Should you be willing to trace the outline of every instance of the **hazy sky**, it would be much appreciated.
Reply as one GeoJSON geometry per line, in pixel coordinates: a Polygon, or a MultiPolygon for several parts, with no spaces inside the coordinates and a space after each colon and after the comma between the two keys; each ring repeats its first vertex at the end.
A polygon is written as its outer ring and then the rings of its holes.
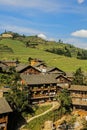
{"type": "Polygon", "coordinates": [[[48,40],[54,40],[58,41],[60,39],[64,41],[66,43],[70,43],[78,47],[85,48],[87,48],[87,0],[0,0],[0,33],[4,32],[5,30],[10,31],[12,31],[27,35],[38,35],[48,40]]]}

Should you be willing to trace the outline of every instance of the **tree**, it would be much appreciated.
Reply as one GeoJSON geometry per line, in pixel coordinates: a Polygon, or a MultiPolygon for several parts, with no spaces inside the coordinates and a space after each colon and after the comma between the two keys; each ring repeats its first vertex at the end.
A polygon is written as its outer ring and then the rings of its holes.
{"type": "Polygon", "coordinates": [[[63,43],[63,42],[60,38],[58,42],[59,43],[63,43]]]}
{"type": "Polygon", "coordinates": [[[78,68],[74,74],[74,78],[72,82],[73,84],[80,85],[84,85],[84,76],[81,68],[78,68]]]}
{"type": "Polygon", "coordinates": [[[17,33],[13,33],[13,39],[14,39],[21,36],[21,35],[17,33]]]}
{"type": "Polygon", "coordinates": [[[57,97],[57,101],[58,100],[60,104],[61,114],[63,114],[67,112],[70,112],[72,107],[72,102],[69,91],[67,89],[63,89],[59,94],[57,97]]]}
{"type": "Polygon", "coordinates": [[[20,84],[20,81],[21,79],[19,74],[13,71],[12,72],[9,76],[9,74],[0,74],[0,80],[1,84],[2,84],[7,87],[7,85],[10,89],[11,90],[7,93],[6,94],[5,96],[7,100],[13,109],[18,111],[19,112],[26,111],[27,112],[31,108],[28,101],[28,91],[23,89],[24,87],[24,86],[20,84]]]}
{"type": "Polygon", "coordinates": [[[5,95],[7,100],[13,109],[18,111],[19,112],[23,112],[29,109],[30,107],[28,103],[28,96],[27,91],[22,91],[19,89],[15,87],[16,88],[12,88],[10,92],[9,90],[9,93],[5,95]]]}
{"type": "Polygon", "coordinates": [[[65,45],[65,50],[64,55],[70,57],[71,57],[71,53],[69,48],[66,46],[65,45]]]}
{"type": "Polygon", "coordinates": [[[82,53],[83,52],[79,51],[77,53],[77,58],[80,59],[81,59],[82,55],[82,53]]]}
{"type": "Polygon", "coordinates": [[[6,98],[9,103],[13,109],[14,110],[16,110],[21,113],[22,112],[28,112],[32,111],[32,109],[29,103],[28,98],[28,91],[24,89],[24,85],[21,85],[20,83],[20,79],[21,79],[19,74],[15,73],[14,74],[12,78],[12,81],[11,79],[9,84],[10,88],[10,92],[9,90],[8,94],[5,95],[6,98]]]}
{"type": "Polygon", "coordinates": [[[29,64],[31,65],[31,61],[32,59],[30,56],[28,59],[29,64]]]}
{"type": "Polygon", "coordinates": [[[26,42],[25,45],[27,47],[31,46],[30,45],[30,40],[26,42]]]}

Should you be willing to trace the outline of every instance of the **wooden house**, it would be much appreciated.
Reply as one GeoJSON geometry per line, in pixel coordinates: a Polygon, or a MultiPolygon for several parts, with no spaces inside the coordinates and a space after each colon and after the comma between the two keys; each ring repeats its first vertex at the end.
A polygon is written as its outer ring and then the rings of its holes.
{"type": "Polygon", "coordinates": [[[9,105],[7,101],[6,102],[5,98],[0,98],[0,130],[7,130],[8,119],[8,115],[11,111],[12,113],[12,110],[9,105]]]}
{"type": "Polygon", "coordinates": [[[28,75],[23,75],[25,74],[21,75],[21,77],[24,81],[25,79],[26,85],[29,87],[27,87],[29,91],[29,98],[30,102],[34,104],[35,103],[45,102],[48,101],[55,100],[55,96],[57,92],[56,78],[55,80],[54,76],[48,74],[44,74],[34,75],[36,74],[28,75]]]}
{"type": "Polygon", "coordinates": [[[4,64],[5,64],[10,67],[16,67],[19,63],[19,61],[17,60],[3,60],[5,61],[0,61],[4,64]]]}
{"type": "Polygon", "coordinates": [[[9,90],[10,92],[10,87],[9,89],[6,85],[6,87],[0,87],[0,98],[3,97],[4,97],[4,95],[8,94],[9,90]]]}
{"type": "Polygon", "coordinates": [[[71,84],[71,80],[69,80],[66,76],[60,75],[59,75],[56,77],[57,83],[58,88],[65,89],[63,88],[67,89],[70,88],[71,84]]]}
{"type": "Polygon", "coordinates": [[[33,66],[42,72],[43,73],[44,71],[45,73],[47,69],[47,65],[46,64],[42,62],[43,63],[38,63],[33,66]]]}
{"type": "Polygon", "coordinates": [[[66,75],[66,73],[60,69],[56,67],[48,67],[47,69],[47,73],[56,74],[62,75],[66,75]]]}
{"type": "Polygon", "coordinates": [[[30,65],[20,64],[16,67],[16,71],[21,74],[38,74],[42,72],[38,69],[30,65]]]}
{"type": "Polygon", "coordinates": [[[4,63],[1,61],[0,62],[0,73],[2,73],[8,70],[8,65],[4,63]]]}
{"type": "Polygon", "coordinates": [[[31,66],[33,66],[40,63],[43,63],[43,61],[39,59],[35,58],[34,59],[32,58],[31,57],[29,62],[31,66]]]}
{"type": "Polygon", "coordinates": [[[62,89],[64,88],[68,88],[70,86],[70,82],[66,77],[62,76],[58,76],[53,74],[49,74],[45,73],[45,74],[42,73],[37,75],[34,74],[30,75],[22,74],[21,77],[22,79],[28,87],[26,88],[28,88],[30,101],[31,103],[34,102],[32,103],[36,102],[34,103],[45,102],[55,100],[55,97],[58,92],[62,89]]]}
{"type": "Polygon", "coordinates": [[[73,107],[79,109],[83,109],[87,110],[87,86],[73,85],[68,89],[70,92],[70,94],[72,99],[73,107]]]}
{"type": "Polygon", "coordinates": [[[2,38],[13,38],[13,34],[9,33],[3,33],[2,36],[2,38]]]}
{"type": "Polygon", "coordinates": [[[72,72],[66,72],[66,75],[68,79],[72,81],[74,77],[72,72]]]}

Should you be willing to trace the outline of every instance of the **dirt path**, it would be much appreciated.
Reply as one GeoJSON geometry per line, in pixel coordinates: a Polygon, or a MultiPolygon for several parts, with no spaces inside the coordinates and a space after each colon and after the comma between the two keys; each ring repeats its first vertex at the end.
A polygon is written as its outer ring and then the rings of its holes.
{"type": "MultiPolygon", "coordinates": [[[[27,124],[28,123],[33,120],[48,113],[49,112],[58,108],[59,107],[59,103],[57,102],[53,102],[52,105],[52,107],[46,111],[42,113],[31,118],[27,120],[27,124]]],[[[18,130],[26,130],[24,129],[23,129],[25,125],[24,125],[18,130]]]]}

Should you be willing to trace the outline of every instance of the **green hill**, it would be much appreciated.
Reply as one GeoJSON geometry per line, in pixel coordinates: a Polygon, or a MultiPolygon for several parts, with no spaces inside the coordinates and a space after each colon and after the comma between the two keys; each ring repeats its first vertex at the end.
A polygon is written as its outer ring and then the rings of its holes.
{"type": "Polygon", "coordinates": [[[53,42],[42,40],[44,39],[39,38],[36,36],[19,36],[11,39],[1,38],[0,41],[0,59],[3,60],[12,60],[17,58],[22,62],[28,62],[28,59],[29,57],[42,59],[43,60],[50,66],[54,66],[58,67],[63,70],[66,71],[72,71],[74,72],[77,68],[81,67],[85,72],[87,69],[87,60],[81,59],[80,58],[82,57],[76,57],[79,52],[79,56],[82,56],[83,51],[86,51],[85,50],[78,48],[75,47],[69,44],[65,44],[60,42],[61,41],[57,42],[53,41],[53,42]],[[59,55],[58,53],[61,52],[60,50],[57,54],[57,52],[54,51],[53,53],[52,49],[57,50],[57,51],[62,49],[63,53],[59,55]],[[67,53],[69,50],[70,54],[71,55],[66,55],[69,53],[67,53]]]}

